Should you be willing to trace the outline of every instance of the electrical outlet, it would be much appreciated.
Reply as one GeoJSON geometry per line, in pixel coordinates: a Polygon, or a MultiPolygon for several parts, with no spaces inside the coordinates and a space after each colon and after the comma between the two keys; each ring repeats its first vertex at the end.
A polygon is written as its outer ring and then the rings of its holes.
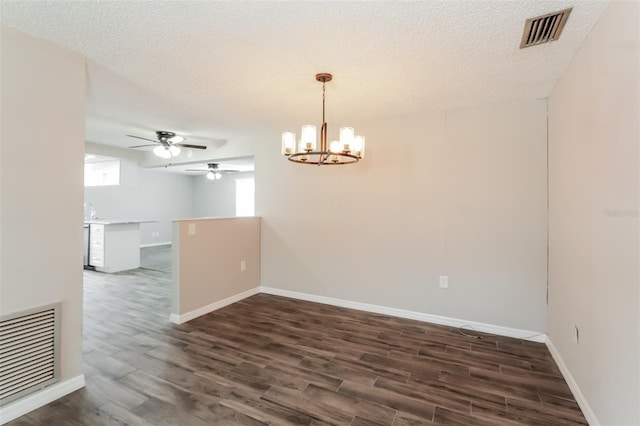
{"type": "Polygon", "coordinates": [[[448,276],[440,276],[439,279],[439,287],[442,288],[448,288],[448,276]]]}
{"type": "Polygon", "coordinates": [[[577,325],[574,325],[575,331],[575,343],[578,344],[579,344],[579,329],[577,325]]]}
{"type": "Polygon", "coordinates": [[[246,271],[246,260],[242,260],[240,263],[240,270],[242,271],[246,271]]]}
{"type": "Polygon", "coordinates": [[[188,235],[195,235],[196,233],[196,224],[194,223],[189,223],[188,226],[188,235]]]}

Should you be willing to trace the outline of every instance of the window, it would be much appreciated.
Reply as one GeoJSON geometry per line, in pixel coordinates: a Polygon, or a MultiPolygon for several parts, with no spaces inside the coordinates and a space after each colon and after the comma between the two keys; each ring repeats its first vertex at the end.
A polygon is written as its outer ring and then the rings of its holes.
{"type": "Polygon", "coordinates": [[[114,159],[108,160],[91,162],[85,161],[84,168],[84,186],[105,186],[120,185],[120,160],[114,159]]]}
{"type": "Polygon", "coordinates": [[[254,195],[255,191],[254,186],[254,178],[241,178],[236,180],[236,216],[254,216],[255,212],[255,206],[254,195]]]}

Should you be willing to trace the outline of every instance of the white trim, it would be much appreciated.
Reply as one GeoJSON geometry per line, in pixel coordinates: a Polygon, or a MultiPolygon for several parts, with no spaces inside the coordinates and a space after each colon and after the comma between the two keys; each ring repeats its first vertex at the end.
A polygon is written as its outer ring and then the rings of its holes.
{"type": "Polygon", "coordinates": [[[181,324],[188,321],[211,312],[229,305],[256,294],[260,293],[260,287],[257,287],[226,298],[186,313],[181,315],[172,313],[170,314],[169,321],[176,324],[181,324]]]}
{"type": "Polygon", "coordinates": [[[375,305],[352,301],[322,296],[318,296],[310,294],[261,286],[260,292],[274,295],[281,296],[342,307],[364,311],[382,314],[454,327],[469,326],[478,331],[542,343],[546,341],[546,334],[538,332],[507,327],[441,316],[406,310],[375,305]]]}
{"type": "Polygon", "coordinates": [[[549,338],[547,338],[546,345],[554,360],[558,366],[574,397],[587,421],[590,426],[600,426],[601,424],[579,387],[557,349],[549,338]]]}
{"type": "Polygon", "coordinates": [[[24,397],[6,405],[0,409],[0,424],[4,424],[30,412],[81,388],[85,386],[85,379],[83,373],[70,379],[53,384],[37,392],[24,397]]]}
{"type": "Polygon", "coordinates": [[[170,241],[166,242],[150,243],[144,244],[140,244],[139,247],[142,248],[152,247],[159,246],[172,245],[172,241],[170,241]]]}

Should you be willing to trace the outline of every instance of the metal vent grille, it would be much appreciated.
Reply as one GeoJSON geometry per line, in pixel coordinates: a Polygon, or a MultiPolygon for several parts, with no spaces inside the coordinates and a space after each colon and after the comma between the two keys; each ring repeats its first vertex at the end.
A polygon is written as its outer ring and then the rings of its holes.
{"type": "Polygon", "coordinates": [[[0,320],[0,406],[39,389],[58,380],[58,336],[60,303],[6,316],[0,320]]]}
{"type": "Polygon", "coordinates": [[[562,31],[571,12],[572,8],[530,19],[525,22],[525,26],[520,46],[520,48],[524,48],[550,42],[558,39],[562,31]]]}

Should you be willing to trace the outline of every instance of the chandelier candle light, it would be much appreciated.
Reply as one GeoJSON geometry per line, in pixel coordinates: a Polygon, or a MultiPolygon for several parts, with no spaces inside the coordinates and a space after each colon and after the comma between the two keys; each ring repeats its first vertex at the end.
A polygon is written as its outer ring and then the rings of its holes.
{"type": "Polygon", "coordinates": [[[339,140],[334,140],[327,146],[327,124],[325,120],[325,83],[332,80],[332,75],[328,73],[320,73],[315,75],[317,81],[322,82],[323,95],[322,100],[322,123],[320,135],[320,148],[316,147],[317,133],[316,125],[302,125],[301,138],[296,146],[296,135],[292,132],[282,132],[282,153],[290,161],[302,164],[329,165],[352,164],[357,162],[364,157],[365,141],[364,136],[354,135],[354,129],[350,127],[342,127],[339,132],[339,140]]]}

